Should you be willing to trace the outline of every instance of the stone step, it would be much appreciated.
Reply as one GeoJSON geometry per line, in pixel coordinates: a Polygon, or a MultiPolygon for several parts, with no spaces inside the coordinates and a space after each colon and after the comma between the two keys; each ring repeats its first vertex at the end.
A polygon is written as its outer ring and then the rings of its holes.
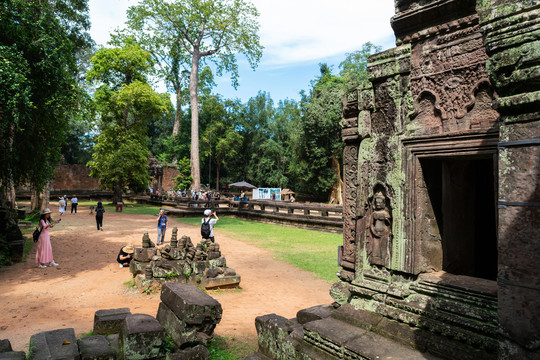
{"type": "Polygon", "coordinates": [[[423,353],[400,344],[375,333],[360,328],[334,318],[329,317],[321,320],[314,321],[304,324],[304,341],[312,346],[322,350],[337,359],[371,359],[375,360],[396,359],[423,360],[438,360],[439,358],[427,353],[423,353]]]}
{"type": "Polygon", "coordinates": [[[256,353],[249,355],[245,357],[244,356],[244,360],[271,360],[271,359],[260,353],[256,352],[256,353]]]}
{"type": "Polygon", "coordinates": [[[70,359],[75,360],[79,360],[79,351],[73,327],[65,329],[60,329],[42,332],[34,335],[30,338],[30,349],[28,358],[31,360],[48,360],[61,359],[68,360],[70,359]]]}

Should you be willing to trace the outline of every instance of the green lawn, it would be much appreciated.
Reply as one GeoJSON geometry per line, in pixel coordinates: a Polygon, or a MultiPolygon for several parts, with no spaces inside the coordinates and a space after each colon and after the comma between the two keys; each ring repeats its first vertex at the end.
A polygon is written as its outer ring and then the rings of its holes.
{"type": "MultiPolygon", "coordinates": [[[[284,261],[304,270],[310,271],[322,279],[331,283],[337,281],[336,272],[340,269],[337,264],[337,247],[342,244],[342,235],[283,226],[222,217],[216,227],[222,233],[229,237],[240,240],[270,251],[276,259],[284,261]]],[[[199,226],[202,218],[177,218],[176,221],[199,226]]]]}
{"type": "MultiPolygon", "coordinates": [[[[128,202],[124,202],[123,213],[129,214],[150,215],[157,215],[161,207],[144,204],[139,204],[128,202]]],[[[104,201],[106,202],[102,202],[105,208],[105,212],[113,212],[116,210],[116,206],[109,201],[104,201]]],[[[85,206],[94,205],[94,208],[97,204],[97,201],[82,201],[78,204],[85,206]]],[[[70,209],[69,204],[66,210],[70,209]]]]}

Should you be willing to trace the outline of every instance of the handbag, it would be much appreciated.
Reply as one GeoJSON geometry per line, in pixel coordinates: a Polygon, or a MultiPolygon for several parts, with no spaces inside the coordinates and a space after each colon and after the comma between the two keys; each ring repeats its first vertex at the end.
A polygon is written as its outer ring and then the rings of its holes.
{"type": "Polygon", "coordinates": [[[33,241],[36,243],[38,240],[41,233],[41,230],[38,228],[37,227],[33,233],[33,241]]]}

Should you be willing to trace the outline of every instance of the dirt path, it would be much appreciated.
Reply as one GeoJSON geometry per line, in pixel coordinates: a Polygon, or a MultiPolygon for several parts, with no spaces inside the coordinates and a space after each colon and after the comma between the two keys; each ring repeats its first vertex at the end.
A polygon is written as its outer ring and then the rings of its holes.
{"type": "MultiPolygon", "coordinates": [[[[128,242],[140,246],[143,232],[149,232],[151,239],[156,240],[155,217],[106,212],[104,220],[104,231],[97,231],[94,216],[90,216],[86,207],[82,207],[77,215],[63,215],[62,222],[51,230],[54,258],[60,265],[56,268],[38,269],[35,264],[35,248],[30,253],[26,262],[0,269],[0,305],[0,339],[9,339],[14,349],[27,351],[30,336],[41,331],[73,327],[77,335],[92,331],[93,317],[96,310],[129,307],[132,313],[156,314],[159,303],[159,294],[143,295],[123,284],[133,278],[128,270],[119,268],[115,260],[119,249],[128,242]]],[[[223,319],[216,329],[216,334],[256,344],[255,316],[273,313],[289,318],[294,317],[298,310],[312,306],[332,302],[329,292],[330,284],[316,278],[310,273],[273,259],[268,252],[234,239],[220,235],[219,225],[215,228],[216,238],[227,261],[228,266],[234,268],[241,277],[241,291],[211,291],[210,295],[220,302],[223,308],[223,319]]],[[[168,227],[178,226],[180,235],[189,235],[195,243],[200,237],[200,227],[181,225],[172,218],[168,227]]],[[[56,208],[52,207],[54,219],[59,218],[56,208]]],[[[167,239],[172,233],[168,229],[167,239]]]]}

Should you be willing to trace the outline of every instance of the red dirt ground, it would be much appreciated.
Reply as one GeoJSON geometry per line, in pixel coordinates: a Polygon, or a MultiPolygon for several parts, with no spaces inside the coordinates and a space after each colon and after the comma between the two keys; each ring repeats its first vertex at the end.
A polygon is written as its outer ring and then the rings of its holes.
{"type": "MultiPolygon", "coordinates": [[[[76,215],[64,214],[61,222],[51,230],[54,259],[61,266],[39,269],[35,263],[35,246],[28,256],[27,261],[0,269],[0,294],[2,310],[0,314],[0,339],[9,339],[15,351],[28,351],[28,342],[31,335],[42,331],[73,327],[77,335],[91,332],[94,314],[96,310],[129,307],[132,313],[143,313],[155,316],[160,301],[159,294],[145,295],[123,284],[133,278],[127,268],[119,268],[115,260],[120,248],[129,243],[140,246],[143,233],[147,231],[154,242],[156,237],[156,218],[153,216],[106,212],[104,219],[104,231],[97,231],[94,218],[84,206],[76,215]]],[[[223,308],[223,317],[215,332],[219,336],[233,338],[256,345],[255,317],[273,313],[289,318],[295,317],[298,310],[316,305],[332,303],[332,299],[329,295],[330,284],[290,265],[273,259],[268,252],[234,239],[220,235],[219,224],[215,228],[215,235],[228,266],[236,270],[241,277],[241,290],[212,291],[208,293],[221,303],[223,308]]],[[[195,244],[200,238],[200,227],[184,225],[171,218],[166,238],[170,238],[172,226],[178,226],[178,234],[190,236],[195,244]]],[[[57,208],[53,208],[53,219],[59,219],[57,208]]]]}

